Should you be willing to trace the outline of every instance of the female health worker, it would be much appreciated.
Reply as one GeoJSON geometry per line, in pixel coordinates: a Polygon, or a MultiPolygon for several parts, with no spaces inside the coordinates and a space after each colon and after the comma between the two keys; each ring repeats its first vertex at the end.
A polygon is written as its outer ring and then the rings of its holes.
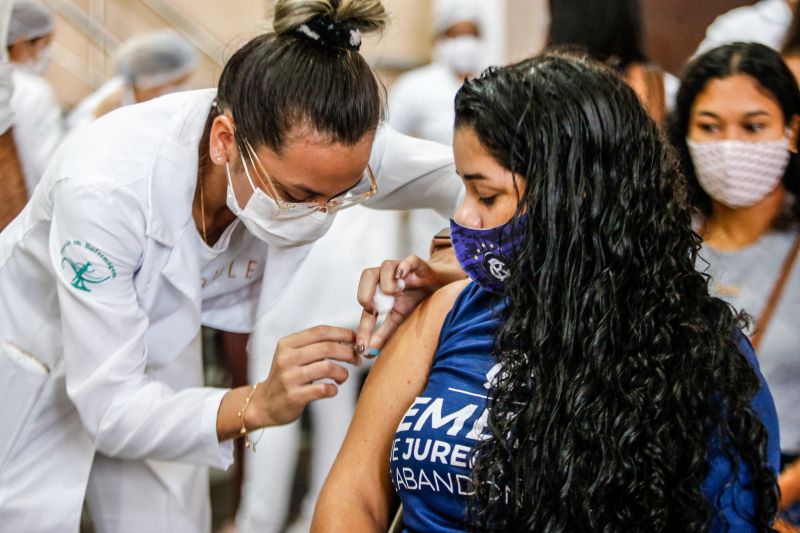
{"type": "MultiPolygon", "coordinates": [[[[447,215],[454,209],[460,189],[448,148],[403,136],[381,126],[384,100],[379,83],[358,50],[362,32],[382,29],[387,17],[380,0],[278,0],[273,32],[257,37],[233,55],[223,71],[218,89],[179,93],[115,111],[77,132],[60,148],[28,206],[0,236],[0,524],[9,531],[77,531],[85,495],[96,531],[207,531],[211,528],[206,466],[225,468],[232,463],[231,439],[258,428],[286,423],[298,417],[306,403],[335,395],[337,387],[323,378],[344,382],[348,371],[337,362],[356,363],[370,341],[368,328],[375,323],[367,311],[358,335],[344,328],[316,327],[280,340],[268,378],[257,386],[226,390],[203,387],[198,334],[201,324],[233,332],[250,332],[257,317],[277,302],[314,242],[329,229],[337,209],[368,199],[382,208],[434,208],[447,215]]],[[[405,311],[449,276],[445,268],[416,261],[401,263],[408,287],[395,309],[405,311]]],[[[386,268],[363,275],[359,295],[371,294],[379,282],[386,290],[397,289],[386,268]]],[[[395,312],[390,328],[402,318],[395,312]]]]}

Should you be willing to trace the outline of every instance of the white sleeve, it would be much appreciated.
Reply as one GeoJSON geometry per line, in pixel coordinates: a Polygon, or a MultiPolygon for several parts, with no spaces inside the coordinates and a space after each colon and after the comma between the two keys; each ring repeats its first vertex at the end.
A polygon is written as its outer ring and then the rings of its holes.
{"type": "Polygon", "coordinates": [[[447,219],[453,216],[463,189],[463,185],[455,170],[451,147],[401,134],[389,127],[385,126],[378,131],[370,162],[378,183],[378,194],[365,205],[380,209],[405,209],[432,208],[447,219]]]}
{"type": "Polygon", "coordinates": [[[233,462],[231,442],[219,444],[216,431],[217,411],[226,390],[198,387],[176,391],[148,376],[145,336],[149,323],[148,317],[139,304],[133,278],[141,260],[146,240],[144,215],[135,198],[120,190],[104,191],[67,178],[54,189],[54,211],[50,237],[51,262],[57,280],[58,302],[62,325],[67,392],[76,407],[85,428],[93,437],[96,449],[109,456],[126,459],[149,459],[186,462],[225,468],[233,462]]]}

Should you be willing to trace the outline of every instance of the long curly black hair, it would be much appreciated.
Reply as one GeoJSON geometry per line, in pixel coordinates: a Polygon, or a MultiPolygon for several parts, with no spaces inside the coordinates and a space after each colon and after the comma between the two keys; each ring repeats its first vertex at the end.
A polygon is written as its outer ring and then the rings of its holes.
{"type": "Polygon", "coordinates": [[[508,67],[488,69],[480,78],[466,81],[456,98],[456,128],[473,128],[483,145],[501,165],[525,179],[517,217],[525,233],[525,246],[515,261],[506,291],[507,307],[496,340],[496,356],[503,369],[494,382],[489,399],[489,436],[475,448],[473,478],[475,490],[468,507],[468,522],[474,530],[565,532],[586,531],[707,531],[714,511],[701,487],[709,470],[707,453],[710,442],[722,442],[728,458],[739,457],[749,471],[758,506],[753,521],[759,530],[768,532],[776,510],[776,479],[766,460],[767,432],[749,405],[760,385],[757,376],[737,347],[734,332],[743,322],[725,302],[709,295],[707,279],[693,268],[701,240],[692,230],[684,183],[672,153],[632,90],[603,66],[560,54],[545,54],[508,67]]]}

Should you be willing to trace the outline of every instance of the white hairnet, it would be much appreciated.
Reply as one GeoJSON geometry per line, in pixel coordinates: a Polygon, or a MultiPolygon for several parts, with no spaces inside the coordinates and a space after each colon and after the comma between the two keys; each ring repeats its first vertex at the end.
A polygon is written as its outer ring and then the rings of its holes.
{"type": "Polygon", "coordinates": [[[23,38],[30,40],[42,37],[53,32],[55,23],[54,17],[50,9],[43,4],[39,2],[31,0],[15,0],[12,8],[8,31],[7,46],[11,46],[23,38]]]}
{"type": "Polygon", "coordinates": [[[174,30],[165,29],[131,38],[122,45],[116,54],[116,71],[130,83],[142,88],[152,88],[169,83],[191,72],[197,68],[199,60],[197,51],[191,43],[174,30]]]}
{"type": "Polygon", "coordinates": [[[434,31],[436,35],[444,33],[450,28],[460,22],[469,22],[475,24],[480,30],[482,15],[482,2],[479,0],[436,0],[434,4],[434,31]]]}

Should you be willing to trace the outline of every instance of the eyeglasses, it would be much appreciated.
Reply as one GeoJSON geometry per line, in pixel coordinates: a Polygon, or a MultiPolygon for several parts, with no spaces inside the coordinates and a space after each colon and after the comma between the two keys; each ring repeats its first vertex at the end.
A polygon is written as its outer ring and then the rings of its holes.
{"type": "MultiPolygon", "coordinates": [[[[329,211],[345,209],[361,203],[373,196],[378,192],[377,182],[369,164],[363,177],[355,186],[343,194],[326,201],[293,202],[284,200],[278,192],[274,182],[262,164],[251,144],[245,138],[243,140],[247,153],[247,158],[254,169],[258,168],[259,172],[255,173],[259,180],[268,187],[280,209],[285,210],[300,208],[305,208],[315,211],[329,212],[329,211]],[[261,179],[262,174],[267,180],[261,179]]],[[[243,160],[247,172],[246,162],[243,160]]]]}

